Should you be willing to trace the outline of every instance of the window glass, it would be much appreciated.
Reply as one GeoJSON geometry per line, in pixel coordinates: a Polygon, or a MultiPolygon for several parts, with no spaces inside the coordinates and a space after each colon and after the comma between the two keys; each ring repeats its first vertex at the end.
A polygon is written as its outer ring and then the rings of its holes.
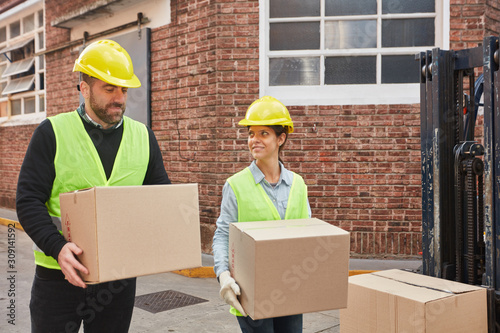
{"type": "MultiPolygon", "coordinates": [[[[7,110],[8,102],[6,101],[2,102],[0,102],[0,117],[7,117],[8,115],[8,108],[7,110]]],[[[1,89],[1,84],[0,87],[1,89]]]]}
{"type": "Polygon", "coordinates": [[[45,47],[44,44],[44,35],[43,31],[38,33],[38,45],[39,49],[43,49],[45,47]]]}
{"type": "Polygon", "coordinates": [[[39,10],[41,11],[38,11],[38,27],[43,27],[44,23],[44,17],[43,10],[39,10]]]}
{"type": "Polygon", "coordinates": [[[430,13],[435,11],[435,1],[433,0],[382,0],[382,14],[401,13],[430,13]]]}
{"type": "Polygon", "coordinates": [[[354,57],[348,56],[350,57],[325,57],[325,84],[372,84],[376,83],[376,56],[360,56],[354,57]]]}
{"type": "Polygon", "coordinates": [[[319,22],[295,22],[291,23],[274,23],[270,25],[270,50],[308,50],[319,49],[320,45],[320,26],[319,22]]]}
{"type": "Polygon", "coordinates": [[[25,76],[23,77],[10,80],[5,88],[2,92],[2,95],[11,94],[27,91],[34,90],[34,82],[35,76],[33,75],[28,75],[30,76],[25,76]]]}
{"type": "Polygon", "coordinates": [[[39,70],[43,70],[45,67],[44,57],[45,56],[42,55],[38,56],[38,66],[39,70]]]}
{"type": "Polygon", "coordinates": [[[23,102],[19,99],[15,100],[12,100],[11,103],[11,114],[14,115],[21,115],[22,111],[21,110],[21,102],[23,102]]]}
{"type": "Polygon", "coordinates": [[[270,17],[273,18],[296,17],[315,16],[320,15],[320,0],[306,0],[308,1],[300,0],[270,0],[270,17]]]}
{"type": "Polygon", "coordinates": [[[382,57],[382,83],[419,83],[419,62],[415,60],[415,56],[409,55],[387,55],[382,57]]]}
{"type": "Polygon", "coordinates": [[[34,58],[28,58],[12,63],[8,66],[8,67],[4,72],[2,76],[4,77],[11,76],[28,72],[28,73],[32,73],[34,72],[32,68],[34,62],[34,58]]]}
{"type": "Polygon", "coordinates": [[[270,85],[274,86],[285,85],[318,85],[320,82],[320,64],[319,57],[311,57],[301,58],[295,57],[297,58],[271,58],[269,66],[270,68],[270,85]]]}
{"type": "Polygon", "coordinates": [[[34,30],[35,26],[35,22],[34,21],[35,17],[34,14],[31,14],[23,19],[23,33],[26,33],[34,30]]]}
{"type": "Polygon", "coordinates": [[[28,114],[35,113],[36,109],[36,101],[35,97],[27,97],[29,98],[24,98],[24,114],[28,114]]]}
{"type": "Polygon", "coordinates": [[[362,48],[375,48],[377,45],[377,29],[376,20],[360,20],[358,21],[331,21],[325,22],[325,45],[326,49],[339,49],[362,48]]]}
{"type": "Polygon", "coordinates": [[[325,0],[325,16],[335,16],[356,15],[377,14],[377,0],[325,0]]]}
{"type": "Polygon", "coordinates": [[[39,112],[44,112],[45,110],[45,99],[44,95],[40,95],[39,98],[39,112]]]}
{"type": "Polygon", "coordinates": [[[39,90],[44,90],[45,86],[44,88],[44,73],[40,73],[39,76],[39,83],[40,85],[39,90]]]}
{"type": "Polygon", "coordinates": [[[435,42],[435,34],[434,19],[430,18],[423,18],[419,19],[399,19],[383,20],[382,25],[382,47],[402,47],[425,46],[433,46],[435,42]]]}
{"type": "Polygon", "coordinates": [[[5,25],[4,27],[0,27],[0,43],[5,42],[7,38],[6,29],[5,25]]]}
{"type": "Polygon", "coordinates": [[[10,38],[14,38],[18,36],[20,36],[21,31],[20,26],[20,21],[16,21],[16,22],[10,24],[10,38]]]}

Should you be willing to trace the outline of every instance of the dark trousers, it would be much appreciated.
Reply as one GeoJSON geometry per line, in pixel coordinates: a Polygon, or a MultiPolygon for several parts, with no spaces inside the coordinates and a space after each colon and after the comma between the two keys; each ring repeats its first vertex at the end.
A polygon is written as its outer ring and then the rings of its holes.
{"type": "Polygon", "coordinates": [[[110,333],[123,333],[128,332],[130,324],[135,300],[136,278],[115,281],[94,285],[90,285],[85,289],[71,285],[68,281],[45,279],[35,276],[31,293],[30,311],[31,315],[31,333],[77,333],[83,320],[84,332],[89,333],[105,332],[110,333]]]}
{"type": "Polygon", "coordinates": [[[288,316],[272,318],[257,320],[253,320],[249,317],[237,316],[238,322],[243,333],[301,333],[303,325],[303,314],[288,316]]]}

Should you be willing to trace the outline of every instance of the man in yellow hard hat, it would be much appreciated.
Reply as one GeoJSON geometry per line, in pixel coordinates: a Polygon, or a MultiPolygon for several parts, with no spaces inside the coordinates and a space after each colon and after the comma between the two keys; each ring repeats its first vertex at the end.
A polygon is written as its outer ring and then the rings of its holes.
{"type": "Polygon", "coordinates": [[[44,120],[34,132],[21,168],[18,182],[16,204],[19,220],[25,231],[33,239],[36,269],[30,305],[32,332],[78,332],[83,320],[85,332],[128,332],[134,304],[136,279],[128,279],[93,285],[85,285],[78,272],[88,273],[87,269],[75,257],[83,252],[76,244],[66,241],[61,233],[59,193],[97,186],[108,186],[169,184],[170,180],[165,170],[160,149],[152,130],[141,123],[124,116],[128,89],[140,87],[141,83],[134,73],[132,62],[128,53],[116,41],[102,40],[88,45],[76,60],[73,71],[81,72],[81,80],[79,85],[84,101],[75,111],[60,114],[44,120]]]}

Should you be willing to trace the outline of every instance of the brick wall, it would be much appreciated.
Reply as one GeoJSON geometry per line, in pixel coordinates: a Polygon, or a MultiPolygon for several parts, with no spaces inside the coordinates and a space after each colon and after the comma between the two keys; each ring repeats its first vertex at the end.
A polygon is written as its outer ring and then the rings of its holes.
{"type": "Polygon", "coordinates": [[[0,203],[0,207],[15,208],[15,201],[17,181],[19,172],[30,137],[31,139],[32,130],[30,126],[18,126],[14,127],[0,127],[0,203]]]}
{"type": "MultiPolygon", "coordinates": [[[[152,90],[152,127],[159,141],[167,171],[174,183],[195,182],[199,184],[201,224],[203,252],[211,252],[211,241],[219,211],[222,187],[227,177],[248,165],[252,161],[246,145],[246,131],[235,124],[244,116],[248,105],[259,96],[259,14],[258,1],[200,0],[171,0],[172,24],[153,29],[151,38],[152,90]]],[[[417,256],[421,248],[421,215],[419,105],[391,105],[289,107],[296,129],[287,143],[282,157],[287,167],[303,175],[308,185],[311,208],[314,216],[339,226],[351,232],[351,251],[358,256],[417,256]]],[[[459,49],[474,46],[481,42],[484,35],[498,30],[498,4],[494,1],[451,1],[451,48],[459,49]]],[[[74,109],[79,102],[74,88],[77,82],[71,71],[76,54],[73,48],[46,55],[47,108],[49,115],[74,109]]],[[[10,128],[0,127],[1,153],[0,176],[10,178],[0,193],[0,205],[12,207],[15,181],[21,158],[34,126],[10,128]],[[8,171],[7,165],[12,165],[13,171],[8,171]]],[[[71,2],[71,8],[64,0],[46,0],[47,49],[69,40],[68,30],[50,27],[52,19],[90,2],[82,0],[71,2]]]]}
{"type": "Polygon", "coordinates": [[[486,0],[485,19],[485,36],[493,35],[494,36],[498,36],[500,32],[500,3],[496,0],[486,0]]]}

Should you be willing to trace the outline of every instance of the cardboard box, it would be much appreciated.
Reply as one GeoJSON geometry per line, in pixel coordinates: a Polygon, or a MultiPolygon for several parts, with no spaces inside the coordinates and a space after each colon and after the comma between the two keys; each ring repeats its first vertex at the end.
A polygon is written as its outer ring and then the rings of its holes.
{"type": "Polygon", "coordinates": [[[478,333],[487,332],[487,298],[486,289],[443,279],[431,277],[401,270],[387,270],[373,273],[353,276],[349,278],[348,308],[340,311],[340,333],[363,332],[403,332],[436,333],[451,332],[478,333]]]}
{"type": "Polygon", "coordinates": [[[77,257],[81,263],[90,270],[88,275],[82,275],[83,280],[90,284],[201,266],[201,248],[197,183],[176,185],[97,187],[68,193],[60,194],[62,224],[64,237],[83,249],[83,254],[77,257]]]}
{"type": "Polygon", "coordinates": [[[349,248],[350,237],[348,232],[318,219],[301,219],[299,220],[289,220],[231,223],[229,233],[229,261],[231,273],[241,288],[240,302],[247,313],[254,320],[273,317],[344,308],[347,303],[349,248]]]}

